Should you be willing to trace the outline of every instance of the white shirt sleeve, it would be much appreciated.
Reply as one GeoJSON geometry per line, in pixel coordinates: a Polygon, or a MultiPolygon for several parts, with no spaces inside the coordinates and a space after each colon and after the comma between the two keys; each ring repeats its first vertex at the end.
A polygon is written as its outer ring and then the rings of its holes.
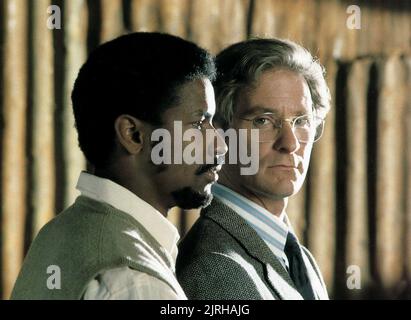
{"type": "Polygon", "coordinates": [[[104,271],[97,275],[94,279],[90,281],[83,296],[83,300],[183,300],[187,298],[185,297],[178,296],[173,289],[164,282],[152,276],[142,272],[125,267],[121,267],[104,271]]]}

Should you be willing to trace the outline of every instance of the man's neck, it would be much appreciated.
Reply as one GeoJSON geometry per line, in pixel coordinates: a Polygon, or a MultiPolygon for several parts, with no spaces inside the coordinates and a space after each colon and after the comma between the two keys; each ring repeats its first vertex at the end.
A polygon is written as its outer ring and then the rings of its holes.
{"type": "Polygon", "coordinates": [[[108,179],[118,184],[127,189],[159,211],[163,216],[167,217],[168,212],[170,208],[163,204],[163,201],[153,189],[152,184],[148,181],[142,176],[137,181],[129,178],[134,175],[125,171],[123,166],[122,170],[116,170],[113,168],[95,169],[94,175],[103,178],[108,179]]]}

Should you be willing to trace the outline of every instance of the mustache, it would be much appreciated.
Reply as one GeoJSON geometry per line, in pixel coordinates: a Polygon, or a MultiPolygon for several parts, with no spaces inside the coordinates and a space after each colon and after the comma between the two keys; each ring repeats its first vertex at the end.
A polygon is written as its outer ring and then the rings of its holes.
{"type": "Polygon", "coordinates": [[[214,163],[213,164],[209,164],[203,165],[198,168],[195,173],[196,175],[200,175],[206,172],[211,169],[223,164],[224,164],[224,157],[219,157],[214,159],[214,163]]]}

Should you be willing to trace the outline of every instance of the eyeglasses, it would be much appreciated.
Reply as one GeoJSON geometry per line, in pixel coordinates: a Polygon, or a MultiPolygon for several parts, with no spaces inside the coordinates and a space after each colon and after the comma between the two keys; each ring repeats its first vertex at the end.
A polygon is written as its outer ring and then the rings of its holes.
{"type": "Polygon", "coordinates": [[[319,140],[322,135],[324,127],[324,119],[314,115],[304,115],[296,117],[292,119],[282,119],[276,118],[273,114],[268,112],[259,115],[251,119],[237,117],[240,119],[251,122],[253,129],[259,129],[259,142],[270,142],[275,141],[280,131],[283,126],[283,122],[289,122],[292,128],[292,130],[299,142],[304,143],[315,142],[319,140]]]}

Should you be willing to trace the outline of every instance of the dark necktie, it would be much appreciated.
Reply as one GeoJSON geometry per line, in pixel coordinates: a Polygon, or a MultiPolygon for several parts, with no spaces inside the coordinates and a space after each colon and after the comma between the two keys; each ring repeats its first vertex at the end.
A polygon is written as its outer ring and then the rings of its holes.
{"type": "Polygon", "coordinates": [[[289,265],[289,272],[290,276],[299,292],[305,300],[314,300],[315,296],[310,282],[305,264],[301,253],[301,249],[299,244],[295,236],[290,232],[288,232],[287,238],[285,246],[284,251],[288,259],[289,265]]]}

